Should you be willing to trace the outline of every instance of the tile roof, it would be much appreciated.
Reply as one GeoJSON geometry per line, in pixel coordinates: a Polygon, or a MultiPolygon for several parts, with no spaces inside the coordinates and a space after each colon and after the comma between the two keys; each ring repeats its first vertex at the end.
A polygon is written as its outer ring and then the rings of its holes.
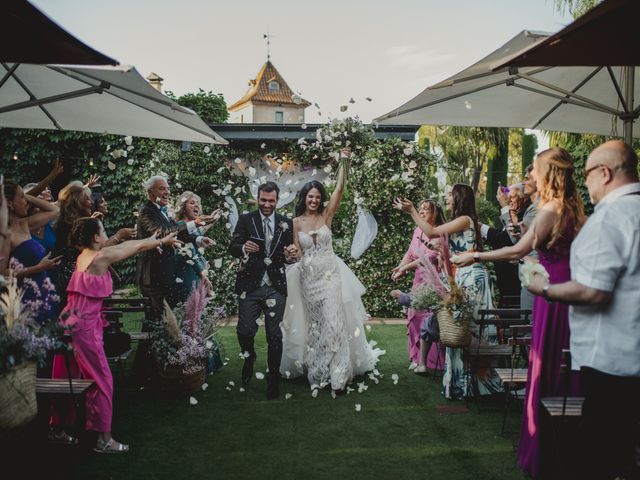
{"type": "Polygon", "coordinates": [[[237,110],[249,102],[272,103],[280,105],[288,105],[303,108],[310,106],[310,102],[301,98],[301,103],[294,102],[292,98],[294,93],[280,74],[269,60],[262,66],[255,79],[249,81],[250,88],[241,99],[227,108],[231,111],[237,110]],[[278,91],[269,91],[268,84],[272,81],[277,81],[280,87],[278,91]]]}

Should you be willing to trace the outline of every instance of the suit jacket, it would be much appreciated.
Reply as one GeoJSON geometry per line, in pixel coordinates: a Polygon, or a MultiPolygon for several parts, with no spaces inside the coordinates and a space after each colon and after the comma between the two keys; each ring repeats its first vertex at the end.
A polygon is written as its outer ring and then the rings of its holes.
{"type": "MultiPolygon", "coordinates": [[[[510,221],[509,211],[501,215],[501,219],[504,228],[501,230],[495,229],[490,227],[487,233],[487,243],[494,249],[502,248],[502,247],[514,245],[519,239],[510,235],[507,229],[507,226],[510,221]]],[[[527,227],[529,227],[536,212],[536,205],[528,201],[527,204],[517,212],[518,221],[523,221],[527,227]]]]}
{"type": "Polygon", "coordinates": [[[250,293],[261,286],[265,271],[266,271],[273,287],[283,295],[287,296],[287,289],[285,269],[286,260],[284,253],[284,247],[291,245],[293,241],[293,225],[290,219],[275,212],[275,227],[269,253],[262,251],[248,255],[246,261],[242,248],[245,243],[252,238],[265,239],[261,216],[258,210],[239,216],[228,251],[235,257],[241,259],[236,278],[235,288],[238,295],[243,292],[250,293]]]}
{"type": "MultiPolygon", "coordinates": [[[[161,254],[155,249],[145,251],[137,257],[136,280],[140,286],[170,287],[175,285],[176,269],[176,253],[172,247],[164,247],[161,254]]],[[[188,233],[186,223],[182,222],[178,223],[166,217],[153,202],[148,201],[140,208],[137,223],[137,239],[147,238],[159,230],[159,239],[173,231],[178,231],[178,238],[185,243],[195,243],[196,236],[188,233]]]]}

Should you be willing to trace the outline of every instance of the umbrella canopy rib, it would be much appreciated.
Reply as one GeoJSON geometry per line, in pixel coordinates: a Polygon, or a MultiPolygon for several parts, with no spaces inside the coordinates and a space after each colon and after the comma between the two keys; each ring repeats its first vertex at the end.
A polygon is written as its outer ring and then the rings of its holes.
{"type": "Polygon", "coordinates": [[[619,84],[616,79],[611,66],[606,67],[617,94],[622,106],[625,113],[630,113],[629,108],[620,88],[619,84]]]}
{"type": "Polygon", "coordinates": [[[3,77],[0,81],[0,89],[5,84],[7,80],[11,77],[17,68],[18,68],[19,64],[13,64],[11,68],[8,68],[5,63],[1,63],[7,70],[6,74],[3,77]]]}
{"type": "MultiPolygon", "coordinates": [[[[21,80],[15,72],[17,69],[19,64],[15,64],[13,69],[8,72],[8,76],[14,80],[29,96],[30,100],[26,102],[20,102],[23,103],[32,103],[31,107],[32,106],[37,106],[52,123],[56,129],[62,129],[60,125],[46,108],[42,105],[32,102],[37,98],[28,87],[21,80]]],[[[3,66],[9,70],[4,62],[3,66]]],[[[10,106],[3,108],[12,108],[10,106]]],[[[17,109],[24,108],[25,107],[21,107],[17,109]]]]}
{"type": "MultiPolygon", "coordinates": [[[[561,100],[557,103],[538,120],[531,128],[534,129],[538,128],[539,125],[562,105],[566,102],[563,100],[561,100]]],[[[571,92],[576,92],[583,86],[592,78],[597,74],[598,70],[592,72],[575,87],[571,92]]]]}
{"type": "MultiPolygon", "coordinates": [[[[131,94],[171,108],[174,110],[190,114],[194,112],[184,109],[178,105],[178,109],[171,100],[167,98],[159,98],[155,96],[148,95],[142,92],[126,88],[124,85],[117,85],[119,89],[131,94]]],[[[81,77],[85,77],[97,81],[101,81],[100,78],[90,74],[85,71],[81,72],[72,68],[68,68],[64,70],[54,67],[48,67],[51,69],[67,76],[81,82],[91,85],[91,83],[81,77]],[[77,74],[73,76],[70,72],[77,74]]]]}
{"type": "MultiPolygon", "coordinates": [[[[536,78],[526,74],[517,73],[515,76],[537,84],[541,86],[560,93],[568,97],[577,99],[585,104],[588,104],[598,108],[600,110],[611,114],[620,116],[623,113],[613,108],[567,90],[536,78]]],[[[594,73],[596,74],[604,67],[598,67],[594,73]]]]}

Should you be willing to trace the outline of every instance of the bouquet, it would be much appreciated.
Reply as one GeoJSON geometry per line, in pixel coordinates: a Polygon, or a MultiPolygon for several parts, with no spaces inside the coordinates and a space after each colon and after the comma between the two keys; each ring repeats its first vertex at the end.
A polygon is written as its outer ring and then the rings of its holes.
{"type": "Polygon", "coordinates": [[[214,337],[226,315],[223,307],[208,308],[207,287],[201,282],[191,293],[184,304],[179,306],[172,310],[166,302],[163,313],[162,320],[153,327],[151,349],[158,362],[165,368],[169,366],[179,367],[186,376],[201,371],[206,366],[212,351],[217,344],[214,337]]]}
{"type": "Polygon", "coordinates": [[[297,146],[299,150],[296,155],[302,160],[316,167],[323,167],[326,173],[331,173],[341,166],[347,170],[350,163],[360,163],[364,161],[364,154],[376,141],[375,133],[371,127],[366,125],[357,117],[349,117],[344,119],[334,119],[324,126],[316,130],[315,142],[309,144],[304,138],[299,140],[297,146]],[[351,154],[348,158],[340,153],[345,149],[351,150],[351,154]]]}

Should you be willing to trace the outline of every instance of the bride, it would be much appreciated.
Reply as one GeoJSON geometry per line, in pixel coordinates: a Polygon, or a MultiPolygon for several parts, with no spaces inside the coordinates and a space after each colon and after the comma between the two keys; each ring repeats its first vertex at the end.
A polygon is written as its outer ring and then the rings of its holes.
{"type": "MultiPolygon", "coordinates": [[[[327,203],[325,187],[318,181],[309,181],[299,193],[293,225],[293,238],[301,259],[287,270],[288,299],[282,325],[283,337],[283,355],[281,365],[281,374],[288,378],[299,376],[306,372],[312,390],[330,385],[333,390],[341,392],[354,376],[363,374],[374,369],[379,356],[386,352],[367,344],[363,323],[368,319],[360,297],[365,293],[365,288],[352,271],[335,254],[332,247],[331,223],[342,198],[345,182],[345,173],[341,168],[338,174],[336,188],[327,203]]],[[[349,151],[343,151],[342,155],[348,155],[349,151]]]]}

